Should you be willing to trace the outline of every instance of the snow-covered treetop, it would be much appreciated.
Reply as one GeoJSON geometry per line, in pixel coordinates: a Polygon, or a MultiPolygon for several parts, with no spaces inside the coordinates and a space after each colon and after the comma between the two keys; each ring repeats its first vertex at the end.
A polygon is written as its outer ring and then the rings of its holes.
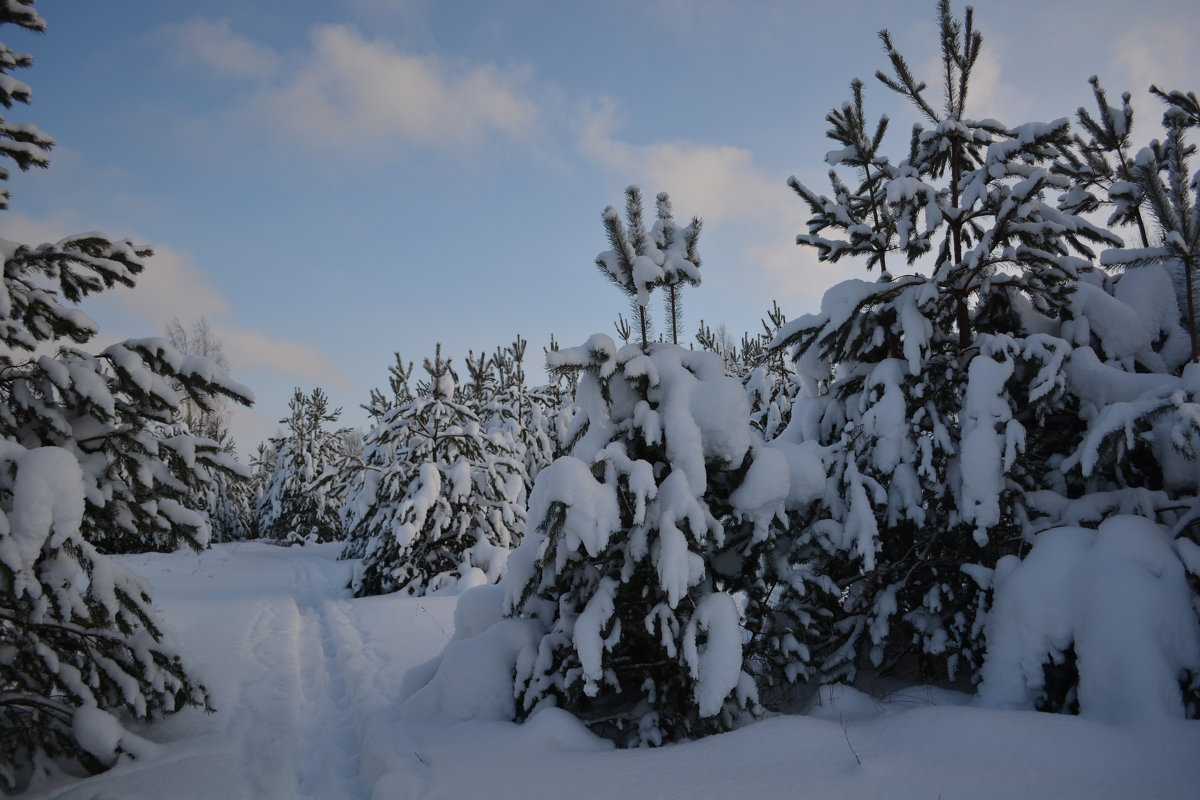
{"type": "Polygon", "coordinates": [[[644,209],[640,189],[634,185],[626,188],[626,217],[624,225],[616,208],[609,206],[602,213],[602,219],[611,248],[599,254],[595,261],[602,274],[628,296],[639,323],[643,348],[648,343],[650,331],[646,312],[651,290],[664,285],[671,291],[668,308],[668,323],[673,339],[677,340],[679,314],[676,288],[685,283],[695,286],[700,283],[700,259],[696,248],[702,222],[697,217],[681,230],[674,222],[672,208],[667,193],[658,194],[656,204],[657,220],[651,230],[647,231],[643,219],[644,209]]]}

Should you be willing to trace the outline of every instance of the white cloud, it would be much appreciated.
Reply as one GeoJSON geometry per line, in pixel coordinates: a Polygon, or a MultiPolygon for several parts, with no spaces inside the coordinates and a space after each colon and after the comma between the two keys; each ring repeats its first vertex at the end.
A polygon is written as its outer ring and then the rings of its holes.
{"type": "Polygon", "coordinates": [[[506,72],[491,64],[458,70],[433,57],[404,54],[388,42],[367,40],[354,29],[336,24],[314,29],[312,55],[287,85],[267,90],[261,99],[269,116],[287,125],[290,131],[321,143],[351,148],[383,144],[396,140],[427,146],[472,144],[490,132],[518,136],[529,128],[536,114],[535,106],[520,93],[520,74],[506,72]]]}
{"type": "MultiPolygon", "coordinates": [[[[217,337],[224,346],[234,378],[250,370],[265,370],[286,376],[340,388],[352,386],[342,370],[324,353],[306,344],[239,326],[230,319],[235,315],[232,304],[211,282],[205,272],[196,265],[190,255],[164,246],[156,246],[134,288],[116,287],[84,301],[83,310],[107,311],[120,320],[120,328],[102,325],[101,337],[105,342],[128,336],[160,335],[171,320],[176,318],[186,323],[201,317],[208,318],[217,337]]],[[[37,219],[15,212],[6,214],[0,222],[0,234],[15,241],[37,244],[57,241],[82,229],[68,214],[58,213],[44,219],[37,219]]]]}
{"type": "Polygon", "coordinates": [[[343,389],[352,388],[352,384],[337,365],[324,353],[308,345],[292,340],[273,337],[261,331],[220,324],[216,324],[217,336],[223,343],[230,362],[231,370],[236,374],[245,370],[267,370],[289,376],[298,377],[313,383],[343,389]]]}
{"type": "Polygon", "coordinates": [[[782,177],[775,179],[754,163],[753,154],[742,148],[726,145],[708,145],[682,141],[633,145],[615,138],[616,117],[614,105],[605,102],[590,111],[581,130],[580,145],[583,152],[613,172],[651,192],[668,191],[680,216],[702,216],[708,234],[741,244],[739,280],[761,283],[766,294],[790,298],[789,305],[816,309],[826,288],[837,281],[863,273],[862,263],[835,265],[819,263],[813,250],[795,245],[795,235],[802,229],[804,208],[782,177]]]}
{"type": "Polygon", "coordinates": [[[580,143],[583,152],[613,171],[641,184],[650,193],[669,192],[678,214],[702,216],[706,223],[720,224],[727,221],[754,219],[775,214],[780,204],[788,201],[788,191],[783,181],[771,179],[753,163],[753,155],[745,149],[726,145],[705,145],[682,141],[632,145],[614,138],[614,111],[610,103],[591,111],[583,127],[580,143]]]}
{"type": "Polygon", "coordinates": [[[1025,95],[1014,86],[1003,79],[1004,67],[997,50],[984,47],[977,59],[971,73],[970,89],[967,98],[967,116],[977,119],[987,117],[996,118],[1011,126],[1023,124],[1026,120],[1029,110],[1025,95]]]}
{"type": "Polygon", "coordinates": [[[260,410],[258,406],[250,407],[235,405],[230,409],[230,430],[234,440],[240,444],[239,453],[242,458],[242,463],[247,464],[254,455],[257,444],[273,437],[280,428],[278,419],[281,414],[269,415],[260,410]]]}
{"type": "Polygon", "coordinates": [[[133,289],[120,288],[112,290],[111,298],[129,312],[151,321],[160,329],[173,318],[186,320],[204,316],[215,318],[229,315],[232,309],[230,303],[211,283],[207,275],[196,266],[190,255],[164,246],[155,246],[153,255],[145,260],[146,266],[133,289]]]}
{"type": "Polygon", "coordinates": [[[245,78],[249,95],[237,113],[304,144],[330,148],[339,155],[374,155],[402,144],[436,148],[470,146],[497,134],[518,139],[532,133],[539,109],[526,93],[527,71],[490,64],[471,65],[434,56],[406,53],[390,41],[368,38],[352,27],[337,24],[319,25],[311,30],[311,45],[296,53],[278,53],[233,31],[227,21],[194,20],[164,29],[186,59],[217,73],[245,78]],[[286,60],[288,70],[277,69],[286,60]]]}
{"type": "Polygon", "coordinates": [[[13,241],[35,246],[45,243],[55,243],[71,232],[77,232],[84,229],[73,215],[65,212],[56,212],[45,219],[34,218],[17,211],[6,211],[0,219],[0,235],[13,241]]]}
{"type": "Polygon", "coordinates": [[[879,273],[867,273],[862,260],[847,259],[836,263],[820,262],[814,248],[798,246],[795,242],[795,229],[790,229],[791,236],[785,234],[765,243],[751,247],[747,254],[747,259],[760,266],[773,295],[787,299],[787,309],[792,315],[818,311],[826,290],[834,284],[853,278],[870,279],[879,273]]]}
{"type": "Polygon", "coordinates": [[[669,142],[650,145],[638,150],[635,157],[641,160],[640,171],[648,183],[669,190],[681,207],[699,209],[711,223],[758,217],[787,196],[782,181],[770,181],[754,166],[752,155],[747,151],[733,146],[701,146],[683,142],[669,142]]]}
{"type": "Polygon", "coordinates": [[[1129,90],[1135,113],[1135,123],[1141,121],[1142,136],[1135,139],[1139,147],[1156,134],[1164,105],[1147,91],[1152,84],[1166,91],[1177,90],[1189,91],[1197,88],[1193,84],[1179,85],[1179,76],[1193,75],[1197,66],[1197,51],[1193,43],[1194,35],[1188,26],[1174,27],[1158,24],[1131,29],[1117,40],[1112,49],[1112,64],[1117,73],[1112,79],[1105,77],[1104,84],[1110,91],[1109,104],[1117,104],[1121,91],[1129,90]]]}
{"type": "Polygon", "coordinates": [[[267,77],[274,73],[280,62],[280,57],[269,48],[260,45],[232,31],[227,19],[212,21],[196,18],[183,23],[166,26],[163,31],[174,46],[177,56],[185,61],[200,64],[221,75],[239,77],[267,77]]]}

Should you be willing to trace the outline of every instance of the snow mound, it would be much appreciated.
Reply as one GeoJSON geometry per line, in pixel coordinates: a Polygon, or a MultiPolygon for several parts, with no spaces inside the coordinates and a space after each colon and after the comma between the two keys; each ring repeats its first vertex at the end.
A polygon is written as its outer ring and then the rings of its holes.
{"type": "Polygon", "coordinates": [[[455,634],[439,657],[424,667],[417,681],[428,675],[428,680],[409,695],[401,707],[401,716],[408,720],[440,720],[448,722],[475,720],[510,721],[515,715],[513,680],[518,655],[526,648],[535,649],[542,634],[541,626],[530,620],[502,619],[504,592],[501,586],[488,585],[472,588],[460,597],[454,613],[455,634]]]}
{"type": "Polygon", "coordinates": [[[1185,712],[1179,682],[1184,670],[1200,675],[1200,630],[1184,568],[1167,530],[1141,517],[1113,516],[1095,530],[1064,526],[1039,533],[1030,552],[1022,561],[1011,555],[997,564],[994,601],[987,628],[988,654],[983,669],[978,704],[1001,708],[1033,708],[1046,691],[1045,663],[1064,664],[1072,647],[1078,674],[1077,698],[1080,714],[1108,722],[1134,722],[1157,717],[1183,717],[1185,712]]]}

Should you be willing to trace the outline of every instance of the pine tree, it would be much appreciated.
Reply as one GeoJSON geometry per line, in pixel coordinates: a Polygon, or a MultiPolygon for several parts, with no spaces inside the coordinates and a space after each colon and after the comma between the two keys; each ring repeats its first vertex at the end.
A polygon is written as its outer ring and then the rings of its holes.
{"type": "MultiPolygon", "coordinates": [[[[0,155],[10,158],[23,172],[34,166],[44,168],[49,166],[48,152],[54,145],[54,140],[31,123],[13,123],[0,116],[0,155]]],[[[0,82],[0,103],[8,110],[16,103],[28,104],[31,100],[31,87],[8,74],[14,69],[28,67],[33,64],[31,56],[15,53],[5,45],[0,44],[0,71],[6,78],[0,82]]],[[[0,23],[14,24],[26,29],[39,32],[45,32],[45,21],[32,6],[32,0],[15,0],[15,2],[6,2],[0,10],[0,23]]],[[[6,186],[0,189],[0,210],[7,209],[10,193],[6,186]]],[[[0,167],[0,181],[8,181],[8,170],[0,167]]]]}
{"type": "Polygon", "coordinates": [[[358,597],[400,591],[414,596],[453,587],[466,577],[495,583],[503,574],[509,549],[517,544],[524,521],[523,465],[504,437],[490,437],[481,427],[477,413],[457,399],[457,379],[439,344],[434,358],[422,363],[428,377],[419,383],[416,397],[387,411],[367,437],[363,467],[347,504],[348,545],[342,557],[362,556],[362,571],[356,577],[353,589],[358,597]]]}
{"type": "MultiPolygon", "coordinates": [[[[74,306],[86,296],[118,285],[133,286],[150,250],[91,233],[36,247],[0,241],[4,264],[0,330],[0,788],[18,790],[47,759],[77,763],[94,772],[112,765],[122,753],[136,754],[142,741],[122,728],[129,720],[146,721],[191,705],[208,708],[208,693],[188,672],[179,653],[156,619],[145,583],[101,553],[98,546],[120,550],[203,545],[209,536],[206,519],[184,503],[215,473],[237,466],[216,448],[172,426],[184,400],[209,408],[220,397],[248,403],[250,394],[204,359],[187,359],[159,338],[116,343],[95,356],[81,349],[98,333],[95,324],[74,306]],[[35,354],[53,344],[61,345],[56,355],[35,354]]],[[[0,122],[0,150],[22,168],[46,165],[51,140],[31,125],[0,122]]],[[[6,74],[32,61],[0,44],[0,103],[29,102],[29,87],[6,74]]],[[[12,0],[0,5],[0,20],[41,32],[46,25],[28,0],[12,0]]]]}
{"type": "Polygon", "coordinates": [[[983,43],[969,8],[960,22],[943,0],[938,9],[944,107],[938,112],[886,31],[880,34],[893,74],[876,73],[884,84],[910,101],[929,126],[915,125],[905,159],[895,163],[880,154],[885,123],[867,137],[860,83],[853,84],[853,101],[828,117],[840,149],[829,154],[835,191],[831,198],[789,181],[812,211],[808,232],[797,243],[816,248],[823,261],[854,254],[882,267],[879,281],[847,281],[826,293],[820,313],[793,320],[776,336],[775,347],[790,346],[807,393],[797,401],[785,439],[826,445],[831,469],[823,513],[812,524],[826,550],[823,570],[845,591],[844,645],[857,648],[860,664],[934,680],[975,675],[983,654],[982,625],[987,602],[987,569],[1023,547],[1027,520],[1040,514],[1029,502],[1081,440],[1085,428],[1064,366],[1078,340],[1098,331],[1086,319],[1108,295],[1090,262],[1093,244],[1120,245],[1115,235],[1051,204],[1046,194],[1070,191],[1071,179],[1051,171],[1056,156],[1071,143],[1068,119],[1014,127],[965,116],[971,73],[983,43]],[[854,187],[837,176],[840,164],[856,170],[861,182],[854,187]],[[922,271],[893,276],[901,257],[922,271]]]}
{"type": "MultiPolygon", "coordinates": [[[[211,542],[225,542],[252,538],[255,526],[254,503],[257,498],[249,483],[250,470],[241,469],[237,471],[224,470],[216,471],[211,482],[201,487],[199,496],[190,500],[187,505],[205,510],[211,529],[211,542]]],[[[187,433],[210,440],[226,453],[234,455],[237,448],[229,429],[231,406],[224,398],[217,397],[206,409],[185,397],[177,416],[177,424],[187,433]]],[[[222,371],[227,373],[229,366],[223,345],[206,318],[200,317],[188,329],[176,318],[167,325],[167,341],[182,354],[202,356],[222,371]]]]}
{"type": "Polygon", "coordinates": [[[697,245],[702,223],[698,217],[694,217],[689,225],[681,230],[675,224],[669,196],[661,192],[656,199],[657,220],[651,234],[657,248],[664,255],[662,260],[664,296],[668,337],[673,344],[679,344],[682,324],[682,288],[684,284],[698,286],[700,282],[699,269],[702,263],[697,251],[697,245]]]}
{"type": "MultiPolygon", "coordinates": [[[[759,707],[754,672],[770,685],[807,674],[808,656],[800,642],[819,622],[797,615],[754,626],[755,643],[743,648],[745,631],[735,596],[748,597],[756,612],[764,609],[780,578],[801,593],[809,587],[778,543],[792,499],[791,466],[785,453],[761,447],[750,425],[747,397],[739,381],[726,376],[721,357],[667,343],[632,343],[618,349],[610,337],[596,333],[582,347],[550,350],[546,360],[552,376],[577,375],[577,412],[568,439],[570,451],[540,472],[534,485],[525,540],[511,558],[506,602],[509,614],[537,620],[545,631],[536,648],[519,656],[516,683],[519,720],[547,704],[566,708],[597,732],[625,746],[649,745],[726,730],[759,707]]],[[[613,249],[597,259],[609,275],[636,275],[636,270],[614,270],[614,264],[637,265],[636,257],[620,257],[625,248],[654,263],[641,249],[639,194],[630,190],[628,228],[622,229],[611,208],[603,216],[613,249]]],[[[633,296],[641,330],[652,282],[616,280],[619,287],[633,296]]]]}
{"type": "Polygon", "coordinates": [[[260,536],[286,544],[298,544],[335,541],[343,538],[340,518],[341,500],[334,485],[344,452],[337,435],[326,430],[324,424],[339,419],[341,408],[330,410],[326,394],[318,387],[308,396],[297,387],[289,404],[290,416],[279,420],[289,428],[284,436],[274,442],[275,468],[257,504],[257,525],[260,536]]]}
{"type": "Polygon", "coordinates": [[[27,448],[7,437],[0,441],[0,643],[0,786],[17,789],[46,758],[78,763],[92,772],[111,766],[122,753],[138,754],[140,740],[122,728],[124,722],[151,720],[190,705],[210,709],[208,692],[188,672],[176,644],[163,631],[151,604],[148,586],[133,573],[99,553],[83,536],[86,494],[90,487],[76,456],[63,448],[48,446],[27,448]]]}
{"type": "Polygon", "coordinates": [[[389,384],[390,396],[377,389],[371,389],[369,402],[361,407],[377,422],[392,409],[412,399],[412,392],[409,386],[413,369],[413,362],[404,362],[399,352],[394,352],[394,364],[389,366],[389,384]]]}
{"type": "Polygon", "coordinates": [[[487,426],[489,431],[513,443],[512,448],[519,454],[523,464],[522,474],[527,497],[538,474],[561,452],[556,418],[562,413],[561,397],[549,387],[533,389],[527,387],[524,369],[524,360],[528,342],[519,335],[508,347],[497,348],[491,359],[497,374],[496,404],[498,413],[484,414],[496,421],[487,426]]]}

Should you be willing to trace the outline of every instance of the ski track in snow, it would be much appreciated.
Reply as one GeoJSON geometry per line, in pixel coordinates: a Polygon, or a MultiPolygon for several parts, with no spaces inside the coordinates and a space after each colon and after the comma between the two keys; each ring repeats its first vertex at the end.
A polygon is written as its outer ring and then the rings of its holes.
{"type": "MultiPolygon", "coordinates": [[[[417,739],[398,721],[399,682],[412,663],[396,658],[397,642],[374,640],[355,614],[359,610],[389,616],[393,624],[374,627],[408,633],[415,628],[427,628],[432,639],[444,639],[454,601],[404,598],[352,600],[348,587],[352,565],[334,560],[333,548],[282,548],[251,543],[226,546],[204,553],[186,570],[186,555],[131,557],[127,563],[156,583],[156,597],[169,624],[194,632],[195,625],[180,626],[206,613],[221,615],[199,636],[185,636],[186,651],[202,657],[220,656],[203,671],[219,711],[212,719],[190,710],[138,732],[168,746],[151,761],[123,762],[110,771],[86,780],[54,779],[26,796],[78,800],[106,797],[158,797],[171,772],[201,774],[211,781],[201,796],[232,798],[322,798],[427,797],[429,786],[417,739]],[[182,734],[178,749],[155,732],[170,734],[176,725],[182,734]],[[197,719],[217,721],[205,726],[211,732],[193,739],[197,719]],[[428,610],[432,601],[443,612],[441,621],[428,610]],[[129,790],[139,783],[147,784],[147,793],[129,790]],[[215,758],[220,764],[221,775],[211,775],[215,758]],[[191,731],[179,719],[191,716],[191,731]]],[[[422,646],[412,653],[417,663],[431,654],[426,638],[418,637],[422,646]]]]}

